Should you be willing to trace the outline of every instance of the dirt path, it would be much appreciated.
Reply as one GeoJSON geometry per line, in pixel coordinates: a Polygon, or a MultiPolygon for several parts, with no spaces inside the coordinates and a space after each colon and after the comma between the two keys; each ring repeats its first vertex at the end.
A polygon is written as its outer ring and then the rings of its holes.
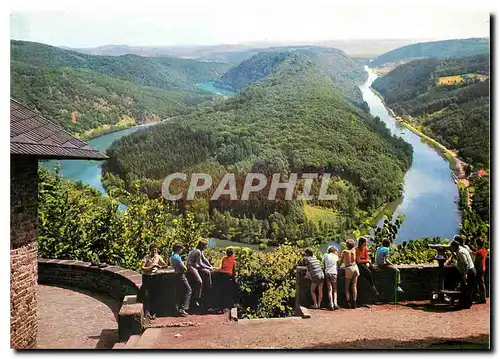
{"type": "Polygon", "coordinates": [[[468,342],[469,345],[483,348],[487,346],[490,328],[489,300],[487,304],[475,305],[469,310],[438,312],[424,310],[424,303],[409,303],[397,305],[382,305],[353,310],[343,309],[334,312],[323,310],[311,310],[311,319],[297,319],[291,318],[256,321],[241,321],[237,323],[227,323],[216,326],[210,325],[182,328],[164,328],[154,344],[154,348],[224,349],[271,348],[317,349],[334,348],[425,348],[430,346],[453,346],[455,342],[468,342]]]}

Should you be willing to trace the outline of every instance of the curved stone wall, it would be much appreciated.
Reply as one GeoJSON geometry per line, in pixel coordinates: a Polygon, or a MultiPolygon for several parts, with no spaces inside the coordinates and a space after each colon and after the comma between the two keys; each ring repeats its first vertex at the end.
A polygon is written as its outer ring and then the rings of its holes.
{"type": "Polygon", "coordinates": [[[72,288],[85,289],[91,291],[105,294],[121,302],[125,295],[137,295],[142,284],[142,277],[139,273],[116,266],[109,266],[102,268],[91,266],[91,263],[72,260],[46,259],[38,258],[38,284],[45,284],[60,285],[72,288]]]}

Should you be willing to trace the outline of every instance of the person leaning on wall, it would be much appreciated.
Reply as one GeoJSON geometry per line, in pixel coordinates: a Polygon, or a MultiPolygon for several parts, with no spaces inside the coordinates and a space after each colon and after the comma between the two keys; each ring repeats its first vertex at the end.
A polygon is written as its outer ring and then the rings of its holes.
{"type": "Polygon", "coordinates": [[[202,296],[203,282],[203,278],[205,278],[208,289],[210,290],[212,286],[212,281],[211,274],[214,269],[207,258],[205,256],[203,252],[208,246],[208,241],[204,240],[200,240],[196,248],[191,251],[188,255],[187,260],[187,267],[188,271],[192,276],[194,280],[193,296],[194,302],[194,307],[200,307],[200,300],[202,296]]]}
{"type": "Polygon", "coordinates": [[[142,286],[144,289],[144,307],[145,317],[148,319],[156,319],[155,313],[151,313],[151,283],[152,275],[158,271],[158,269],[168,267],[167,263],[164,260],[159,254],[158,249],[158,245],[154,243],[150,245],[150,251],[143,259],[141,265],[141,269],[143,274],[143,281],[142,286]]]}

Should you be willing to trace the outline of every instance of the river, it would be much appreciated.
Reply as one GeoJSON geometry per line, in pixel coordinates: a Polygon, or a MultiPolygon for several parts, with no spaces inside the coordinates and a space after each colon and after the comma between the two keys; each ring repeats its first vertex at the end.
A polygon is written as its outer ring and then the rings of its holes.
{"type": "MultiPolygon", "coordinates": [[[[371,84],[378,76],[367,68],[369,75],[367,80],[360,88],[373,116],[377,116],[386,123],[391,132],[401,137],[413,146],[414,154],[412,166],[405,175],[404,194],[400,200],[388,205],[389,209],[395,209],[395,214],[405,214],[406,217],[398,234],[397,242],[425,237],[432,237],[436,236],[449,238],[458,233],[460,215],[456,201],[458,200],[458,190],[451,178],[451,171],[447,161],[435,150],[426,144],[414,133],[399,124],[390,115],[380,99],[374,93],[370,88],[371,84]]],[[[61,160],[60,165],[60,172],[62,177],[76,181],[80,180],[106,194],[101,181],[101,162],[97,161],[75,160],[61,160]]],[[[91,146],[103,152],[116,140],[124,136],[148,127],[150,125],[142,125],[104,135],[88,141],[91,146]]],[[[211,84],[204,84],[203,88],[225,96],[232,95],[229,91],[219,89],[211,84]]],[[[48,166],[53,167],[57,161],[49,161],[48,166]]]]}
{"type": "Polygon", "coordinates": [[[380,99],[369,87],[378,76],[369,68],[365,67],[369,75],[367,81],[360,87],[364,99],[368,104],[372,115],[377,116],[383,121],[393,134],[399,136],[412,145],[414,150],[412,166],[404,176],[404,191],[402,199],[389,205],[389,209],[395,209],[394,214],[404,214],[405,218],[397,237],[397,242],[426,237],[435,237],[450,238],[458,233],[461,218],[458,206],[458,189],[451,177],[452,172],[446,159],[437,151],[428,145],[417,135],[396,121],[389,113],[380,99]]]}
{"type": "MultiPolygon", "coordinates": [[[[58,162],[60,166],[60,175],[64,178],[74,181],[80,181],[93,187],[100,191],[102,194],[106,194],[105,190],[101,181],[101,169],[102,161],[80,160],[51,160],[44,162],[44,165],[50,169],[54,169],[58,162]]],[[[153,124],[147,124],[145,125],[140,125],[103,135],[87,141],[88,144],[104,153],[111,145],[116,140],[127,135],[146,128],[153,124]]],[[[120,209],[125,209],[124,205],[120,203],[120,209]]]]}

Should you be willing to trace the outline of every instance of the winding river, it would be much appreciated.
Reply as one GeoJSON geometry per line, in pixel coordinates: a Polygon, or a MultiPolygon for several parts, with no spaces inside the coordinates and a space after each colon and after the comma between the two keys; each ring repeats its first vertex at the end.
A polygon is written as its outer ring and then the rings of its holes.
{"type": "MultiPolygon", "coordinates": [[[[100,191],[102,194],[106,194],[105,190],[101,181],[101,161],[83,160],[51,160],[44,163],[45,166],[51,169],[55,168],[59,161],[60,169],[60,175],[64,178],[74,181],[80,181],[93,187],[100,191]]],[[[103,135],[87,141],[92,147],[104,153],[111,145],[114,141],[119,139],[124,136],[146,128],[153,124],[147,124],[145,125],[140,125],[103,135]]],[[[120,203],[120,209],[125,209],[124,205],[120,203]]]]}
{"type": "MultiPolygon", "coordinates": [[[[369,75],[367,81],[360,87],[364,99],[369,105],[371,114],[380,118],[394,134],[398,135],[413,146],[414,150],[413,164],[404,177],[404,194],[400,200],[388,205],[388,209],[394,210],[396,214],[402,214],[407,215],[398,234],[398,242],[406,240],[437,236],[449,238],[458,233],[460,215],[456,201],[458,201],[458,190],[451,177],[451,171],[447,161],[435,150],[426,144],[415,134],[398,123],[389,113],[381,101],[369,87],[378,76],[367,67],[369,75]]],[[[73,160],[69,161],[61,160],[60,165],[60,172],[63,177],[75,181],[79,180],[97,189],[104,195],[105,191],[101,181],[101,163],[97,161],[73,160]]],[[[103,152],[116,140],[124,136],[145,128],[150,125],[144,125],[131,128],[104,135],[88,141],[89,144],[103,152]]],[[[231,93],[217,88],[208,83],[204,88],[222,95],[231,95],[231,93]]],[[[56,161],[49,161],[49,167],[53,167],[56,161]]]]}
{"type": "Polygon", "coordinates": [[[427,144],[417,135],[396,121],[389,113],[380,99],[370,88],[371,84],[376,80],[377,76],[371,69],[365,67],[369,75],[365,83],[360,86],[364,99],[369,105],[371,114],[380,118],[390,130],[394,134],[399,136],[412,145],[414,150],[412,166],[404,176],[404,191],[402,199],[387,206],[397,214],[405,214],[405,219],[398,233],[397,242],[426,237],[435,237],[450,238],[458,233],[461,216],[458,207],[458,189],[451,177],[452,172],[446,159],[438,152],[427,144]]]}

